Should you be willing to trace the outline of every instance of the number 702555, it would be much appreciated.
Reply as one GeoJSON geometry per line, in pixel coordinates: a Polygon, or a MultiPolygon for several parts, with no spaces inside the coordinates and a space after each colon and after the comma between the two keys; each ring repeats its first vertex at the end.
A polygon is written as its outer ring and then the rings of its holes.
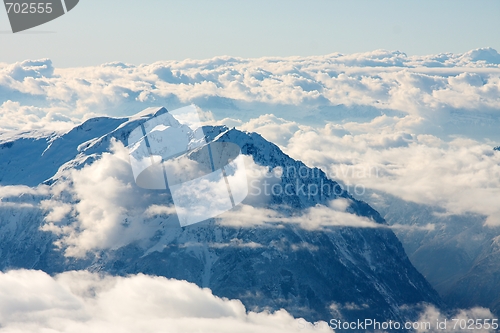
{"type": "Polygon", "coordinates": [[[488,330],[490,329],[497,330],[499,327],[498,319],[493,319],[452,319],[454,323],[453,329],[456,330],[458,329],[463,330],[473,330],[478,329],[476,330],[484,329],[488,330]]]}
{"type": "Polygon", "coordinates": [[[5,3],[7,8],[7,12],[8,14],[12,12],[18,14],[34,14],[36,13],[41,14],[45,13],[49,14],[52,13],[52,3],[5,3]]]}

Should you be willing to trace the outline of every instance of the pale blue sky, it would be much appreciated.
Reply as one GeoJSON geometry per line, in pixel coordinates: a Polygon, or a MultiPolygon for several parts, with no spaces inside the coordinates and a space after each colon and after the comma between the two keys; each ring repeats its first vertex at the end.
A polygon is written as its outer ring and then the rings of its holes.
{"type": "Polygon", "coordinates": [[[249,57],[329,54],[334,52],[349,53],[368,51],[378,49],[399,50],[410,54],[433,54],[443,52],[463,52],[476,48],[490,46],[500,51],[500,1],[440,1],[436,0],[406,1],[383,1],[257,0],[249,1],[231,0],[188,0],[180,1],[158,0],[80,0],[80,4],[65,16],[24,33],[12,34],[5,11],[0,9],[0,62],[11,62],[46,57],[51,58],[57,67],[94,65],[112,61],[121,61],[136,64],[153,62],[159,60],[194,58],[208,58],[219,55],[249,57]]]}

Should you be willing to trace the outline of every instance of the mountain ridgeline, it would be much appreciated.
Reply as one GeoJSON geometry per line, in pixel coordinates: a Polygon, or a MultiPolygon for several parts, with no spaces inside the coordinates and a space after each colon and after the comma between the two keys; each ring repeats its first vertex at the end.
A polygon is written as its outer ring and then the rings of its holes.
{"type": "MultiPolygon", "coordinates": [[[[400,242],[377,211],[364,202],[355,199],[321,171],[310,168],[286,155],[276,146],[255,133],[249,133],[221,126],[205,126],[203,130],[207,142],[230,142],[238,144],[243,154],[251,156],[256,164],[272,169],[279,167],[283,170],[307,170],[308,177],[285,172],[277,180],[282,187],[293,189],[285,193],[271,193],[269,199],[260,208],[273,210],[291,217],[313,207],[327,206],[331,200],[342,198],[350,202],[347,212],[370,220],[383,227],[371,228],[344,226],[330,226],[319,229],[304,228],[296,223],[233,225],[222,224],[218,218],[182,228],[175,225],[167,215],[157,215],[160,222],[151,237],[131,242],[120,247],[90,251],[85,258],[68,257],[54,244],[60,239],[57,234],[40,230],[48,213],[40,208],[41,202],[50,199],[50,193],[29,193],[3,197],[0,203],[0,268],[4,270],[18,268],[38,269],[53,274],[64,271],[83,269],[118,275],[142,273],[186,280],[211,289],[216,296],[241,300],[249,310],[276,310],[284,308],[294,316],[312,321],[337,319],[350,320],[370,318],[382,321],[416,319],[418,305],[425,303],[442,307],[441,298],[410,262],[400,242]],[[327,185],[335,191],[307,196],[298,189],[312,185],[321,186],[327,185]]],[[[167,112],[163,107],[149,113],[127,118],[100,117],[89,120],[66,133],[23,132],[5,136],[0,143],[0,185],[25,185],[24,190],[42,184],[53,187],[64,181],[65,171],[79,170],[99,160],[104,152],[109,152],[113,138],[126,146],[128,136],[132,130],[152,117],[167,112]]],[[[159,191],[142,190],[143,195],[152,197],[152,202],[168,204],[169,196],[159,191]]]]}

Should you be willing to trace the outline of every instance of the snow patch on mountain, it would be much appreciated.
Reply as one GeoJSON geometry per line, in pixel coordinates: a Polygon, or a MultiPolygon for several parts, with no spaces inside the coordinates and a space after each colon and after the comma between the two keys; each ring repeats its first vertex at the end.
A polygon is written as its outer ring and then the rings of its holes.
{"type": "Polygon", "coordinates": [[[241,300],[249,310],[259,312],[265,309],[285,309],[294,316],[315,321],[331,317],[329,307],[332,302],[368,304],[368,308],[344,312],[345,319],[363,316],[377,318],[414,318],[418,312],[402,310],[403,305],[425,302],[442,306],[436,293],[410,263],[399,241],[377,212],[364,202],[355,199],[319,169],[310,168],[286,155],[276,146],[255,133],[243,132],[221,126],[206,126],[203,130],[207,141],[232,142],[239,145],[242,152],[263,170],[274,179],[274,183],[290,192],[270,193],[267,198],[254,201],[257,210],[252,224],[241,226],[240,221],[251,221],[249,216],[230,215],[222,218],[223,223],[214,219],[182,229],[173,214],[168,192],[145,190],[135,186],[123,143],[132,129],[164,109],[158,108],[149,113],[130,118],[95,118],[65,133],[43,138],[28,134],[15,140],[7,140],[4,156],[22,156],[33,161],[30,168],[10,169],[11,159],[1,159],[0,166],[14,175],[6,174],[7,184],[17,181],[21,187],[3,186],[2,191],[0,249],[2,268],[36,268],[53,274],[73,269],[83,269],[120,275],[145,273],[190,281],[202,287],[209,287],[216,295],[241,300]],[[310,193],[300,190],[327,185],[330,191],[310,193]],[[38,180],[38,185],[30,186],[29,194],[18,194],[38,180]],[[261,218],[270,222],[261,225],[261,218]],[[265,218],[261,212],[271,212],[265,218]]]}

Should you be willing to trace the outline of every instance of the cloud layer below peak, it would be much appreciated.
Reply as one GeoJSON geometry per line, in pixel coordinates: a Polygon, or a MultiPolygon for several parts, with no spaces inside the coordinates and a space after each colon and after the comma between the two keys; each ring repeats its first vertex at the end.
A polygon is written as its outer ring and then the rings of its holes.
{"type": "MultiPolygon", "coordinates": [[[[17,270],[0,273],[0,332],[63,332],[67,333],[86,332],[199,332],[249,332],[263,331],[276,333],[281,332],[299,331],[299,323],[307,323],[303,320],[295,319],[284,310],[273,312],[247,312],[243,304],[238,300],[221,299],[213,295],[209,289],[202,289],[189,282],[140,274],[127,277],[104,276],[83,271],[70,271],[52,277],[42,271],[17,270]]],[[[320,332],[329,332],[326,328],[320,332]]]]}
{"type": "Polygon", "coordinates": [[[194,103],[207,110],[212,110],[218,119],[237,114],[240,119],[248,120],[267,112],[288,118],[320,123],[324,120],[361,119],[372,119],[380,114],[420,116],[433,123],[456,121],[464,123],[498,121],[500,81],[500,56],[494,49],[484,48],[461,54],[444,54],[424,56],[408,56],[402,52],[379,50],[371,52],[346,55],[339,54],[305,57],[271,57],[250,59],[229,57],[219,57],[203,60],[164,61],[136,66],[117,62],[94,67],[63,69],[54,68],[50,60],[46,59],[8,64],[0,64],[0,128],[7,129],[57,128],[64,129],[72,124],[97,114],[120,115],[133,114],[151,105],[164,105],[171,108],[194,103]]]}

